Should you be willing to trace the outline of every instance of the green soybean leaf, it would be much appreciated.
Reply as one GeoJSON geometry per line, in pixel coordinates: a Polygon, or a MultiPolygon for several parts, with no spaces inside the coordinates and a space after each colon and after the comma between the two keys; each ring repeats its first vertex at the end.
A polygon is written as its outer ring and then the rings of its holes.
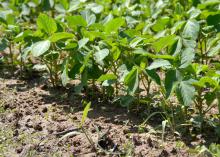
{"type": "Polygon", "coordinates": [[[82,127],[88,115],[89,110],[91,105],[91,102],[87,103],[87,104],[83,111],[83,116],[82,117],[80,126],[82,127]]]}
{"type": "Polygon", "coordinates": [[[57,31],[57,27],[56,23],[54,19],[45,14],[40,14],[37,19],[37,24],[39,29],[44,30],[46,33],[51,34],[52,34],[57,31]]]}
{"type": "Polygon", "coordinates": [[[50,46],[50,44],[51,44],[49,40],[44,40],[46,41],[40,41],[33,44],[32,49],[31,51],[34,57],[38,57],[42,55],[49,50],[50,46]]]}
{"type": "Polygon", "coordinates": [[[199,81],[195,82],[193,82],[193,85],[203,88],[204,88],[208,85],[214,87],[214,88],[218,87],[218,82],[215,80],[209,77],[206,76],[202,77],[199,81]]]}
{"type": "Polygon", "coordinates": [[[81,26],[86,27],[87,25],[87,23],[85,19],[80,15],[77,15],[73,16],[69,16],[65,19],[67,19],[67,22],[68,26],[72,28],[76,26],[81,26]]]}
{"type": "Polygon", "coordinates": [[[183,103],[183,105],[188,106],[193,102],[193,100],[195,93],[195,89],[192,85],[191,83],[193,82],[190,80],[186,80],[188,81],[182,81],[178,84],[176,92],[177,92],[177,96],[179,100],[179,101],[183,103]]]}
{"type": "Polygon", "coordinates": [[[86,45],[88,43],[89,39],[90,38],[84,38],[78,41],[78,47],[79,45],[78,49],[80,49],[86,45]]]}
{"type": "Polygon", "coordinates": [[[181,54],[181,66],[178,68],[185,68],[191,64],[195,56],[195,54],[194,49],[190,48],[186,48],[181,54]]]}
{"type": "Polygon", "coordinates": [[[218,55],[216,54],[220,53],[220,41],[215,47],[211,48],[208,52],[208,56],[212,57],[213,56],[218,55]]]}
{"type": "Polygon", "coordinates": [[[183,46],[185,46],[187,48],[196,48],[197,44],[195,40],[189,39],[190,40],[186,39],[183,39],[183,46]]]}
{"type": "Polygon", "coordinates": [[[56,42],[63,39],[73,38],[74,36],[75,35],[70,33],[64,32],[57,32],[59,33],[54,33],[53,35],[49,37],[49,40],[52,42],[56,42]]]}
{"type": "Polygon", "coordinates": [[[121,64],[123,65],[119,66],[118,71],[119,82],[124,82],[125,77],[126,77],[129,72],[125,64],[121,64]]]}
{"type": "Polygon", "coordinates": [[[175,35],[169,35],[171,36],[162,37],[157,40],[157,41],[152,44],[152,47],[156,50],[154,51],[159,52],[166,47],[172,44],[176,39],[175,40],[175,35]]]}
{"type": "Polygon", "coordinates": [[[139,83],[138,72],[138,70],[135,66],[126,76],[124,80],[124,83],[127,85],[128,89],[128,93],[132,95],[134,94],[138,87],[139,83]]]}
{"type": "Polygon", "coordinates": [[[164,67],[169,68],[171,65],[169,61],[161,59],[157,59],[146,69],[150,70],[159,68],[164,67]]]}
{"type": "Polygon", "coordinates": [[[89,26],[95,23],[96,19],[96,18],[95,14],[93,14],[88,10],[84,10],[86,11],[82,11],[81,13],[83,17],[86,21],[87,22],[87,26],[89,26]]]}
{"type": "Polygon", "coordinates": [[[177,32],[178,30],[182,29],[183,25],[187,22],[183,21],[179,21],[174,24],[174,25],[171,29],[171,34],[173,34],[177,32]]]}
{"type": "Polygon", "coordinates": [[[130,47],[133,48],[134,48],[145,38],[138,37],[134,38],[130,43],[130,47]]]}
{"type": "Polygon", "coordinates": [[[191,20],[188,20],[184,28],[183,33],[183,37],[187,39],[189,39],[196,40],[198,36],[200,28],[200,26],[198,22],[194,19],[189,19],[191,20]]]}
{"type": "Polygon", "coordinates": [[[102,12],[104,7],[103,6],[96,3],[91,3],[87,5],[86,8],[90,9],[92,9],[90,10],[96,14],[98,14],[102,12]]]}
{"type": "Polygon", "coordinates": [[[159,85],[161,85],[161,81],[159,76],[156,72],[155,70],[145,70],[144,73],[145,73],[154,81],[159,85]]]}
{"type": "Polygon", "coordinates": [[[171,48],[173,51],[173,56],[176,56],[181,52],[183,44],[182,41],[181,37],[177,37],[176,39],[177,39],[175,43],[171,46],[171,48]]]}
{"type": "Polygon", "coordinates": [[[213,25],[218,31],[219,33],[220,29],[220,13],[219,12],[213,15],[209,15],[207,18],[207,21],[208,25],[213,25]]]}
{"type": "Polygon", "coordinates": [[[170,18],[168,17],[161,17],[163,18],[159,18],[155,23],[154,25],[153,23],[152,29],[157,32],[164,30],[166,26],[170,21],[170,18]]]}
{"type": "Polygon", "coordinates": [[[172,92],[175,86],[175,84],[177,81],[176,70],[170,70],[166,72],[165,77],[165,86],[166,94],[166,98],[168,98],[172,92]]]}
{"type": "Polygon", "coordinates": [[[98,51],[94,54],[94,58],[97,63],[103,66],[104,64],[103,59],[104,61],[104,58],[108,56],[109,52],[109,50],[107,49],[103,49],[98,51]]]}
{"type": "Polygon", "coordinates": [[[101,75],[98,79],[97,81],[102,82],[106,80],[116,80],[117,79],[116,75],[112,74],[103,74],[105,75],[101,75]]]}
{"type": "Polygon", "coordinates": [[[105,31],[108,35],[109,34],[117,33],[118,29],[122,26],[124,25],[125,21],[125,19],[121,18],[117,18],[110,20],[105,26],[105,31]]]}
{"type": "Polygon", "coordinates": [[[4,51],[8,46],[7,40],[3,39],[0,41],[0,51],[4,51]]]}
{"type": "Polygon", "coordinates": [[[220,1],[218,0],[207,0],[209,1],[204,1],[204,2],[198,5],[199,10],[200,9],[204,9],[208,7],[214,7],[216,5],[220,4],[220,1]]]}
{"type": "Polygon", "coordinates": [[[84,59],[83,64],[80,68],[80,74],[82,74],[88,65],[89,63],[90,58],[92,55],[92,51],[88,52],[90,53],[87,53],[84,59]]]}
{"type": "Polygon", "coordinates": [[[69,81],[70,80],[68,74],[68,64],[69,64],[68,60],[66,60],[64,66],[63,73],[62,71],[61,78],[62,84],[65,88],[66,85],[69,81]]]}

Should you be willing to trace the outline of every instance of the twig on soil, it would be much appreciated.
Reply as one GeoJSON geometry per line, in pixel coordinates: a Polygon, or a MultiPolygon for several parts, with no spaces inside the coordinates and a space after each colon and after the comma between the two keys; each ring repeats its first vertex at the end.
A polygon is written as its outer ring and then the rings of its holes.
{"type": "Polygon", "coordinates": [[[54,135],[59,136],[61,136],[71,132],[78,131],[81,129],[79,128],[72,128],[74,129],[65,130],[60,132],[54,133],[54,135]]]}

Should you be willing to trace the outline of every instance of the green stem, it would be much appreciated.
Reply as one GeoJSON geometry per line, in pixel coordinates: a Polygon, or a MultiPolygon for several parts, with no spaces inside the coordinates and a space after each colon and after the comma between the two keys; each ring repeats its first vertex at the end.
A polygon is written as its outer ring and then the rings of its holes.
{"type": "Polygon", "coordinates": [[[22,56],[21,43],[19,46],[20,60],[21,64],[20,62],[20,77],[22,77],[23,69],[24,65],[22,56]]]}
{"type": "Polygon", "coordinates": [[[12,74],[13,76],[14,68],[14,62],[12,48],[12,43],[10,41],[9,46],[9,50],[11,61],[12,70],[12,74]]]}

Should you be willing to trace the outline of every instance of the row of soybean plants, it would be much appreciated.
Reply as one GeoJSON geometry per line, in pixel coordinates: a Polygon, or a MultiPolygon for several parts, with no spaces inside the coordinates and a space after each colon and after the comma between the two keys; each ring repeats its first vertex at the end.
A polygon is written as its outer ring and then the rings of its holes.
{"type": "MultiPolygon", "coordinates": [[[[81,81],[75,88],[79,92],[88,85],[99,85],[103,93],[109,96],[113,95],[125,106],[144,100],[150,95],[152,86],[156,86],[161,96],[160,104],[169,116],[172,110],[170,124],[175,125],[174,119],[180,114],[182,119],[189,119],[196,114],[195,123],[201,126],[203,123],[207,113],[213,108],[220,109],[220,64],[219,60],[220,44],[220,1],[216,0],[95,0],[10,0],[12,1],[1,0],[0,21],[0,31],[1,37],[0,50],[5,53],[1,59],[4,64],[10,64],[13,70],[17,65],[23,70],[33,59],[38,61],[32,68],[45,68],[48,72],[49,80],[54,87],[60,85],[66,86],[70,80],[76,79],[81,81]],[[172,111],[174,107],[169,97],[176,97],[178,101],[177,106],[178,110],[172,111]],[[144,97],[140,96],[140,91],[145,91],[144,97]]],[[[213,121],[212,125],[218,129],[218,124],[213,121]]],[[[219,119],[218,113],[211,118],[219,119]]]]}

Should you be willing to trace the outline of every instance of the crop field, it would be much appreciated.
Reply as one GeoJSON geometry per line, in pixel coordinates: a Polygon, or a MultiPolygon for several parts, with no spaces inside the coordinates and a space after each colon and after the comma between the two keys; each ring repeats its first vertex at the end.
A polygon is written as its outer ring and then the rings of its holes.
{"type": "Polygon", "coordinates": [[[220,0],[0,0],[0,157],[120,157],[220,157],[220,0]]]}

